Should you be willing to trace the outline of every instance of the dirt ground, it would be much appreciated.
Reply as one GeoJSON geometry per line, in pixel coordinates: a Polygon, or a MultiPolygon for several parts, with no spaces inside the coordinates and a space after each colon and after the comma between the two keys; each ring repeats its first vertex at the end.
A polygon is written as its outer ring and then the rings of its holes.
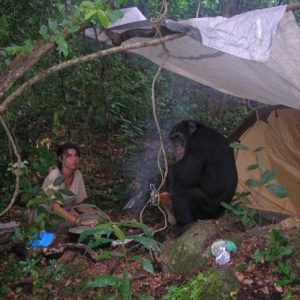
{"type": "MultiPolygon", "coordinates": [[[[101,299],[100,295],[105,291],[97,289],[83,289],[87,279],[102,274],[121,274],[124,269],[124,257],[115,256],[107,259],[94,260],[92,256],[79,249],[72,248],[75,243],[70,243],[69,236],[62,233],[49,248],[41,250],[24,249],[20,244],[13,247],[6,245],[0,245],[0,265],[1,281],[5,283],[1,299],[62,299],[66,300],[77,299],[101,299]],[[53,278],[46,281],[38,282],[36,273],[32,272],[24,277],[18,277],[18,274],[8,277],[8,268],[13,268],[19,261],[36,257],[38,254],[41,258],[37,267],[41,270],[47,267],[53,259],[57,259],[65,265],[65,274],[54,283],[53,278]],[[62,252],[53,253],[58,249],[62,252]],[[70,247],[66,247],[67,243],[70,247]]],[[[300,299],[300,291],[294,286],[287,285],[283,287],[275,286],[279,276],[274,273],[274,264],[265,262],[255,263],[253,258],[256,248],[267,247],[267,240],[259,235],[252,234],[254,228],[245,230],[241,225],[240,229],[243,233],[242,238],[237,245],[238,251],[232,254],[231,259],[228,265],[234,269],[239,282],[239,287],[234,296],[239,300],[262,299],[266,300],[287,299],[300,299]]],[[[138,262],[129,262],[129,271],[132,290],[155,298],[160,299],[166,294],[169,286],[182,284],[199,272],[208,270],[216,264],[212,255],[206,265],[199,271],[184,275],[174,274],[164,274],[158,261],[154,259],[154,274],[148,273],[141,268],[138,262]]],[[[148,251],[141,247],[129,245],[127,250],[128,257],[139,256],[145,259],[152,259],[148,251]]],[[[7,216],[0,221],[4,222],[11,218],[22,220],[22,209],[14,207],[7,216]]],[[[288,240],[300,235],[298,228],[290,228],[281,231],[288,240]]],[[[98,255],[107,251],[115,251],[116,249],[110,246],[96,248],[92,251],[98,255]]],[[[169,238],[168,229],[155,237],[161,241],[169,238]]],[[[159,221],[155,216],[152,220],[158,225],[159,221]]],[[[151,220],[151,215],[148,215],[146,222],[151,220]]],[[[231,230],[236,233],[236,227],[231,230]]],[[[106,292],[111,291],[106,288],[106,292]]]]}

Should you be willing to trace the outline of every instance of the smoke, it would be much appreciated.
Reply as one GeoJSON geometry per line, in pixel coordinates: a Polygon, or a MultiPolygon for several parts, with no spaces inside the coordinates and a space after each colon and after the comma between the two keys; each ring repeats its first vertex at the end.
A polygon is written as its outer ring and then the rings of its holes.
{"type": "MultiPolygon", "coordinates": [[[[157,130],[153,120],[146,126],[144,138],[140,141],[144,146],[144,151],[139,155],[130,159],[126,167],[126,168],[133,175],[134,179],[131,185],[131,194],[130,198],[123,209],[140,210],[148,199],[150,195],[150,185],[151,183],[158,187],[161,181],[160,168],[159,170],[158,161],[160,164],[161,168],[165,168],[162,156],[158,159],[158,155],[161,144],[157,130]]],[[[161,131],[163,138],[164,147],[167,155],[170,145],[168,138],[168,134],[170,131],[171,125],[166,122],[162,122],[161,127],[161,131]]]]}

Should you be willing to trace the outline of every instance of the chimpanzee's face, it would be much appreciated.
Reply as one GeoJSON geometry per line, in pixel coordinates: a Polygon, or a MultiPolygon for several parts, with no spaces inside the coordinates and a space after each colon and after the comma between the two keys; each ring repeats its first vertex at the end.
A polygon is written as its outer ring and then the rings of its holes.
{"type": "Polygon", "coordinates": [[[180,161],[183,157],[185,153],[185,139],[183,134],[181,133],[176,133],[170,137],[172,144],[172,153],[176,161],[180,161]]]}

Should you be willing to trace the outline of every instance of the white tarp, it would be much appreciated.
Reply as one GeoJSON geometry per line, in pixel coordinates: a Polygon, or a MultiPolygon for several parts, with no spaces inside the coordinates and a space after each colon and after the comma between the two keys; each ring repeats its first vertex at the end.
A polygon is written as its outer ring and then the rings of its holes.
{"type": "MultiPolygon", "coordinates": [[[[166,25],[190,34],[178,39],[166,42],[164,46],[160,45],[132,50],[132,52],[139,54],[159,65],[164,61],[165,57],[169,56],[164,66],[166,69],[213,88],[225,93],[242,98],[255,100],[267,104],[281,104],[300,109],[300,31],[292,12],[285,12],[285,5],[274,8],[252,11],[229,18],[216,17],[185,20],[177,22],[169,21],[166,25]],[[202,43],[197,40],[197,32],[201,33],[202,43]],[[206,42],[209,47],[202,44],[206,42]]],[[[133,38],[123,43],[129,44],[134,42],[150,40],[145,38],[133,38]]],[[[102,33],[97,34],[99,40],[108,42],[108,38],[102,33]]],[[[87,30],[85,35],[95,38],[94,30],[87,30]]],[[[139,21],[132,18],[132,22],[139,21]]]]}

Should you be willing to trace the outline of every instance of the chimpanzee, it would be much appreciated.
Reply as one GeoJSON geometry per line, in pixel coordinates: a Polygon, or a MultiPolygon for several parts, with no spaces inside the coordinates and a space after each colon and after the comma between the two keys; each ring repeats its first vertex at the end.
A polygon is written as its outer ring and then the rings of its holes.
{"type": "Polygon", "coordinates": [[[219,204],[222,202],[230,203],[236,190],[237,182],[237,173],[233,149],[229,145],[229,143],[226,138],[214,129],[208,127],[197,121],[191,120],[184,120],[175,125],[171,131],[169,137],[173,146],[173,152],[176,162],[170,166],[168,176],[168,189],[171,194],[172,202],[174,213],[177,223],[172,228],[170,233],[172,237],[176,237],[180,235],[184,232],[188,225],[199,219],[215,219],[221,216],[224,212],[224,208],[219,204]]]}

